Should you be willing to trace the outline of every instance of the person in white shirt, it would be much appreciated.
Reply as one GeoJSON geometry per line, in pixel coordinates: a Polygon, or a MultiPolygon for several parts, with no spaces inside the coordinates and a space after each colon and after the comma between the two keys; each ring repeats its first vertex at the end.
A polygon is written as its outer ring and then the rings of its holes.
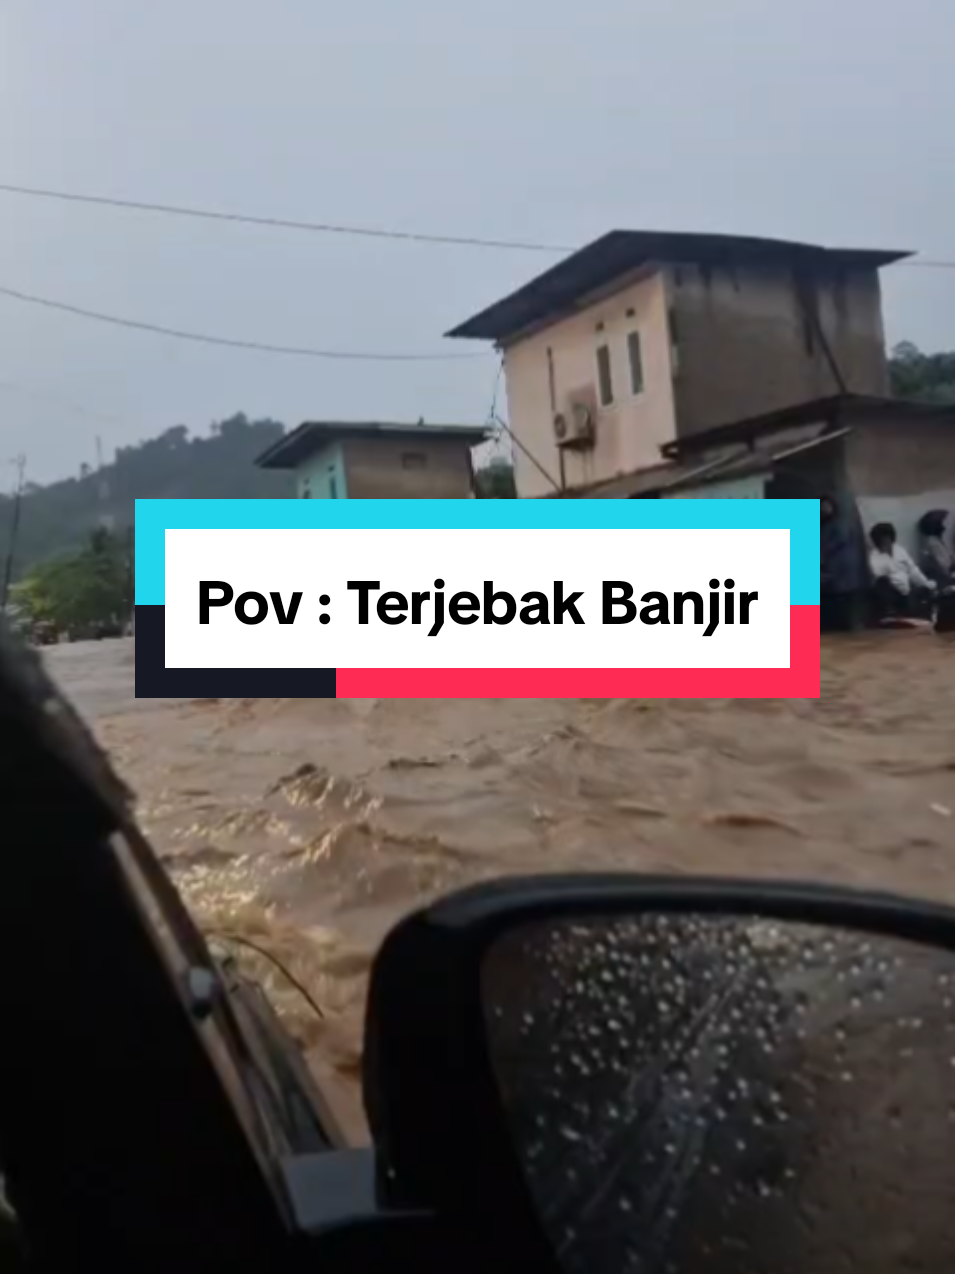
{"type": "Polygon", "coordinates": [[[870,537],[873,546],[869,556],[869,565],[872,576],[877,615],[880,620],[895,617],[926,617],[930,614],[936,586],[919,568],[905,548],[898,543],[896,529],[891,523],[879,523],[870,530],[870,537]]]}

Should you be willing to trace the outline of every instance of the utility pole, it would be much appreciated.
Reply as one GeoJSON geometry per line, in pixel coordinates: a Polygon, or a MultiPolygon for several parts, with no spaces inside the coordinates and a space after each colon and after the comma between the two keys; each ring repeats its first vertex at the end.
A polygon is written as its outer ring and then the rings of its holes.
{"type": "Polygon", "coordinates": [[[0,592],[0,613],[6,612],[12,577],[14,559],[19,528],[26,462],[26,457],[22,453],[13,461],[17,470],[17,478],[13,496],[13,503],[9,542],[5,561],[2,588],[0,592]]]}
{"type": "Polygon", "coordinates": [[[130,525],[127,529],[127,577],[128,599],[130,611],[129,619],[130,633],[134,635],[135,629],[135,535],[134,526],[130,525]]]}
{"type": "Polygon", "coordinates": [[[105,510],[110,496],[109,483],[103,472],[103,454],[101,437],[97,436],[95,440],[96,448],[96,459],[98,484],[97,497],[100,507],[97,519],[98,526],[110,532],[114,531],[115,519],[113,515],[105,510]]]}

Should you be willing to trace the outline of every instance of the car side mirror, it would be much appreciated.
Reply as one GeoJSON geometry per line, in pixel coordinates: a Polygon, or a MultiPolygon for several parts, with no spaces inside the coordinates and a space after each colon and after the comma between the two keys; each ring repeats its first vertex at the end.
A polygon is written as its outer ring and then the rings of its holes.
{"type": "Polygon", "coordinates": [[[364,1086],[366,1105],[379,1153],[383,1191],[404,1206],[432,1210],[453,1220],[501,1267],[569,1274],[736,1274],[834,1269],[938,1271],[955,1263],[955,911],[939,906],[821,887],[623,876],[574,876],[504,882],[459,893],[405,920],[386,939],[371,978],[364,1086]]]}

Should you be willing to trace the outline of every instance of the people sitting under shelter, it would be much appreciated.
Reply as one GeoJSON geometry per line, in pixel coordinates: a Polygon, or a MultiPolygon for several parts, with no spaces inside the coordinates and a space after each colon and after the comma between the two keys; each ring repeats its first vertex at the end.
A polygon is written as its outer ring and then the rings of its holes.
{"type": "Polygon", "coordinates": [[[948,544],[946,535],[948,514],[946,510],[934,509],[924,514],[918,523],[920,543],[919,565],[924,575],[930,580],[934,582],[939,590],[948,588],[955,584],[955,556],[948,544]]]}
{"type": "Polygon", "coordinates": [[[937,593],[937,585],[925,575],[905,548],[897,542],[896,528],[890,523],[884,522],[871,527],[870,536],[873,546],[870,552],[869,564],[873,582],[873,594],[876,620],[881,621],[893,618],[929,618],[932,612],[933,600],[937,593]]]}

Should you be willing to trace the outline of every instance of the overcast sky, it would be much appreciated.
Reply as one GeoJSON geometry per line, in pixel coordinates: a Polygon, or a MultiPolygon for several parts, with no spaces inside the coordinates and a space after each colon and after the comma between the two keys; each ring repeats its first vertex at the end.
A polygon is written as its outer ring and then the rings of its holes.
{"type": "MultiPolygon", "coordinates": [[[[576,244],[616,227],[787,235],[831,244],[904,248],[955,260],[955,79],[950,72],[955,26],[952,0],[586,0],[484,0],[479,5],[436,0],[0,0],[0,181],[321,221],[576,244]]],[[[422,353],[479,351],[440,339],[442,332],[549,264],[542,255],[432,247],[208,224],[0,195],[0,285],[144,321],[245,339],[347,350],[422,353]]],[[[94,458],[97,433],[106,452],[180,422],[195,430],[238,410],[295,423],[307,417],[483,421],[491,401],[495,360],[390,365],[323,362],[204,347],[102,325],[0,298],[0,485],[8,485],[6,458],[24,450],[35,481],[66,476],[94,458]]],[[[884,275],[890,338],[955,348],[955,272],[894,267],[884,275]]]]}

